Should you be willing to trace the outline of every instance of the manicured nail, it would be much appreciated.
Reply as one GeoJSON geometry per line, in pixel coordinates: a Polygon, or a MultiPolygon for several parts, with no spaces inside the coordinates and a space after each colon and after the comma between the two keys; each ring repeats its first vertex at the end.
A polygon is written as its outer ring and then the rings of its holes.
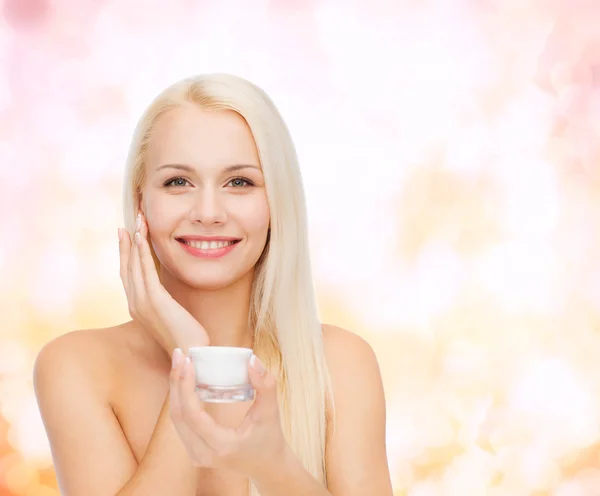
{"type": "Polygon", "coordinates": [[[172,367],[173,369],[177,367],[181,362],[183,358],[183,355],[181,349],[177,348],[175,348],[172,357],[172,367]]]}
{"type": "Polygon", "coordinates": [[[251,357],[250,361],[250,365],[262,376],[266,373],[266,369],[261,361],[257,356],[253,354],[251,357]]]}
{"type": "Polygon", "coordinates": [[[191,362],[191,360],[189,356],[185,356],[184,363],[184,365],[182,369],[181,377],[184,378],[188,375],[189,371],[189,367],[191,362]]]}
{"type": "Polygon", "coordinates": [[[135,235],[135,240],[138,245],[141,245],[142,240],[141,236],[139,232],[136,232],[135,235]]]}
{"type": "Polygon", "coordinates": [[[121,240],[122,238],[122,232],[121,228],[118,228],[118,239],[121,240]]]}
{"type": "Polygon", "coordinates": [[[141,228],[142,223],[141,214],[138,213],[136,223],[136,231],[139,231],[141,228]]]}

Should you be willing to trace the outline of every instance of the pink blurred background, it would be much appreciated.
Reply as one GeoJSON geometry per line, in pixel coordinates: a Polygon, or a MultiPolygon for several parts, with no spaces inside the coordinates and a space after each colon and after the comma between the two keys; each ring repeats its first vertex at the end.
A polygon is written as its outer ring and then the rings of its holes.
{"type": "Polygon", "coordinates": [[[45,435],[32,389],[32,364],[43,343],[74,329],[114,325],[129,318],[118,274],[117,228],[121,225],[121,183],[127,147],[138,116],[158,91],[181,77],[204,72],[232,72],[254,81],[271,95],[290,127],[298,149],[307,192],[313,260],[322,320],[349,328],[369,341],[379,357],[388,401],[388,453],[396,496],[481,495],[587,496],[600,494],[600,29],[600,2],[579,0],[325,1],[63,0],[0,0],[0,494],[4,496],[58,496],[58,491],[45,435]]]}

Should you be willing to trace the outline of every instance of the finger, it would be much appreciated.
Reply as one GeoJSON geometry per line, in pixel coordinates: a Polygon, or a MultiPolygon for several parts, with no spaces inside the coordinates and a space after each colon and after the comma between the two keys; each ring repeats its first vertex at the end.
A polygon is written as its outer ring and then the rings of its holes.
{"type": "Polygon", "coordinates": [[[205,410],[203,404],[196,392],[196,384],[194,366],[189,356],[186,356],[181,366],[181,371],[178,383],[177,384],[178,396],[180,400],[183,414],[192,417],[205,410]]]}
{"type": "Polygon", "coordinates": [[[188,426],[210,447],[217,450],[223,447],[224,444],[228,442],[231,429],[222,426],[216,423],[212,417],[205,411],[203,403],[195,391],[195,374],[192,361],[187,356],[182,368],[184,368],[183,375],[179,382],[178,395],[181,406],[182,414],[188,426]]]}
{"type": "Polygon", "coordinates": [[[129,269],[129,283],[133,293],[133,296],[137,306],[145,297],[145,291],[140,262],[139,251],[139,245],[137,241],[139,236],[139,232],[136,228],[136,232],[134,236],[134,240],[130,254],[129,269]]]}
{"type": "Polygon", "coordinates": [[[183,370],[184,356],[180,348],[175,348],[172,357],[172,369],[170,375],[170,415],[174,422],[180,423],[184,422],[179,391],[179,384],[183,370]]]}
{"type": "Polygon", "coordinates": [[[124,288],[126,295],[129,296],[128,272],[130,251],[131,249],[131,242],[129,232],[125,229],[119,227],[119,247],[120,269],[120,275],[124,288]]]}
{"type": "Polygon", "coordinates": [[[140,236],[138,241],[138,245],[142,276],[149,292],[157,290],[161,285],[151,252],[148,237],[148,226],[144,216],[140,213],[141,219],[140,236]]]}
{"type": "Polygon", "coordinates": [[[179,383],[182,372],[182,365],[184,360],[184,356],[180,349],[176,348],[173,353],[172,362],[172,368],[170,376],[170,416],[174,426],[184,446],[193,459],[200,459],[205,458],[202,454],[211,454],[210,449],[203,440],[188,427],[183,417],[179,395],[179,383]]]}
{"type": "Polygon", "coordinates": [[[248,369],[250,382],[255,391],[255,398],[254,402],[248,411],[246,417],[250,421],[258,421],[272,418],[278,414],[279,410],[277,391],[277,381],[274,375],[267,370],[263,363],[256,355],[252,355],[248,369]]]}
{"type": "Polygon", "coordinates": [[[181,373],[181,363],[184,358],[180,348],[175,348],[172,357],[172,369],[170,375],[170,415],[173,420],[178,422],[182,420],[182,416],[181,407],[179,399],[178,381],[181,373]]]}

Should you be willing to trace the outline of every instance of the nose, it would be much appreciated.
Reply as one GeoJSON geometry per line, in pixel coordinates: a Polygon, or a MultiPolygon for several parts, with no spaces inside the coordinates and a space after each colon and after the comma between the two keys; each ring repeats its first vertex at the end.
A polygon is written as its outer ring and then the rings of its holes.
{"type": "Polygon", "coordinates": [[[227,218],[226,210],[224,207],[223,202],[218,193],[215,189],[209,188],[203,188],[202,191],[198,191],[190,210],[190,222],[198,222],[207,226],[226,222],[227,218]]]}

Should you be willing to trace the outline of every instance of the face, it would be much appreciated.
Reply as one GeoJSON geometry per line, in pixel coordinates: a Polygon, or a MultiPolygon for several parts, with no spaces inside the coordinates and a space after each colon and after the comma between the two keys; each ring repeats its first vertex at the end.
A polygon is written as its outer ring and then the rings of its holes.
{"type": "Polygon", "coordinates": [[[155,122],[145,164],[147,177],[142,192],[140,205],[147,219],[152,246],[161,264],[161,278],[174,278],[196,288],[217,289],[227,286],[251,273],[266,244],[270,218],[264,180],[255,143],[249,127],[240,115],[232,111],[209,111],[190,105],[165,113],[155,122]]]}

